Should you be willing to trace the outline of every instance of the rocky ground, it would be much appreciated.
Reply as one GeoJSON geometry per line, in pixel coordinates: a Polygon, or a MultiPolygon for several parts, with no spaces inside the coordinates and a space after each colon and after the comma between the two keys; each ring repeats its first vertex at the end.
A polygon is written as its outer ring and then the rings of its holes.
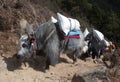
{"type": "MultiPolygon", "coordinates": [[[[101,67],[107,67],[101,62],[100,62],[96,64],[93,62],[91,58],[87,59],[87,61],[86,62],[80,59],[77,60],[79,61],[75,64],[72,63],[72,59],[68,58],[70,57],[64,54],[61,54],[60,61],[60,63],[56,65],[56,67],[51,66],[49,71],[47,72],[45,72],[43,68],[45,67],[43,60],[44,62],[44,57],[38,56],[36,60],[31,59],[26,63],[27,65],[27,67],[23,66],[25,65],[20,66],[16,59],[13,55],[17,52],[18,46],[17,48],[18,40],[19,36],[14,33],[8,32],[0,32],[0,39],[1,37],[0,44],[0,82],[120,82],[120,69],[119,71],[120,65],[120,58],[119,56],[112,58],[114,59],[109,58],[107,59],[111,61],[118,60],[116,65],[114,68],[110,69],[108,69],[108,73],[106,72],[104,72],[104,68],[101,69],[101,67]],[[87,81],[81,81],[81,79],[80,77],[77,81],[73,79],[76,78],[78,78],[74,76],[76,75],[81,76],[83,80],[83,78],[87,81]],[[108,81],[100,81],[98,80],[102,78],[106,80],[107,78],[108,81]],[[97,76],[97,80],[95,81],[94,81],[90,79],[96,78],[97,76]],[[110,79],[113,79],[113,81],[109,81],[109,78],[110,79]],[[100,72],[98,71],[102,70],[102,72],[100,72]],[[110,75],[105,75],[108,74],[110,75]],[[100,67],[100,70],[99,69],[100,67]],[[101,77],[102,76],[104,77],[101,77]],[[98,78],[99,76],[99,79],[98,78]]],[[[110,63],[109,61],[108,64],[110,63]]]]}
{"type": "Polygon", "coordinates": [[[77,63],[76,64],[72,64],[72,60],[67,56],[65,54],[61,55],[61,62],[55,67],[51,66],[49,71],[47,72],[45,72],[41,69],[45,66],[41,65],[40,61],[37,60],[36,62],[32,61],[33,60],[29,61],[29,66],[26,67],[22,66],[22,68],[18,68],[17,66],[18,66],[16,59],[12,57],[4,57],[0,56],[0,82],[71,82],[72,79],[74,74],[78,72],[81,73],[79,72],[83,73],[98,66],[100,66],[100,64],[96,64],[91,61],[87,62],[84,61],[79,59],[77,63]]]}
{"type": "Polygon", "coordinates": [[[45,73],[43,69],[44,65],[43,61],[41,61],[45,58],[41,57],[38,57],[35,62],[31,59],[32,60],[28,60],[28,66],[26,67],[23,66],[23,64],[21,69],[20,66],[16,59],[12,56],[17,52],[18,47],[16,46],[18,41],[19,36],[14,34],[16,33],[6,32],[0,32],[0,39],[1,37],[0,44],[0,82],[71,82],[72,79],[75,73],[80,72],[82,73],[89,70],[90,69],[92,69],[100,65],[101,64],[96,64],[91,61],[92,60],[86,61],[86,62],[80,59],[77,60],[79,61],[75,64],[72,64],[72,60],[66,55],[65,54],[61,55],[60,59],[60,63],[55,67],[51,66],[49,71],[45,73]]]}

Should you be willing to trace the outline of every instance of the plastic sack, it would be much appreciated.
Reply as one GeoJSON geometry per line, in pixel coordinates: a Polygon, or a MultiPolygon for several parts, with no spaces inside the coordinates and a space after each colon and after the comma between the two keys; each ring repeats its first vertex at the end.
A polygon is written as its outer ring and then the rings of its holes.
{"type": "Polygon", "coordinates": [[[51,17],[51,21],[54,23],[58,22],[57,21],[57,19],[55,19],[52,15],[51,17]]]}
{"type": "Polygon", "coordinates": [[[83,34],[84,36],[85,39],[86,37],[89,33],[88,29],[86,28],[83,34]]]}
{"type": "Polygon", "coordinates": [[[80,24],[78,20],[72,18],[68,18],[68,19],[70,23],[70,29],[73,30],[80,30],[80,24]]]}
{"type": "Polygon", "coordinates": [[[64,35],[68,35],[68,33],[72,30],[76,30],[74,31],[80,30],[80,24],[78,20],[70,18],[68,18],[63,15],[59,13],[57,13],[58,18],[58,22],[62,31],[66,34],[64,35]]]}
{"type": "Polygon", "coordinates": [[[105,45],[105,46],[109,46],[111,44],[106,40],[104,39],[103,41],[105,45]]]}
{"type": "Polygon", "coordinates": [[[93,30],[93,34],[101,41],[102,40],[104,40],[104,36],[101,32],[97,30],[93,30]]]}
{"type": "Polygon", "coordinates": [[[70,30],[70,23],[67,17],[64,16],[59,13],[57,13],[58,18],[58,22],[62,31],[65,33],[66,36],[70,30]]]}

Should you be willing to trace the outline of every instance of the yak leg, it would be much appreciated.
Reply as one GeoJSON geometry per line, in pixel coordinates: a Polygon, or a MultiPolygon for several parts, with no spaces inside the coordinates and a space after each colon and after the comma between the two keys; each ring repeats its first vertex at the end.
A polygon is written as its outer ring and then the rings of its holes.
{"type": "Polygon", "coordinates": [[[93,54],[92,52],[92,58],[94,63],[98,63],[97,60],[99,59],[99,55],[100,57],[99,51],[97,51],[94,47],[92,50],[93,54]]]}
{"type": "Polygon", "coordinates": [[[77,62],[77,57],[74,53],[73,58],[73,64],[77,62]]]}
{"type": "Polygon", "coordinates": [[[32,55],[33,59],[36,59],[37,58],[36,54],[36,50],[34,50],[32,55]]]}
{"type": "Polygon", "coordinates": [[[50,66],[50,59],[51,58],[47,57],[45,70],[49,70],[50,66]]]}
{"type": "Polygon", "coordinates": [[[81,55],[80,50],[81,49],[76,49],[73,53],[73,63],[76,63],[77,62],[77,58],[81,55]]]}

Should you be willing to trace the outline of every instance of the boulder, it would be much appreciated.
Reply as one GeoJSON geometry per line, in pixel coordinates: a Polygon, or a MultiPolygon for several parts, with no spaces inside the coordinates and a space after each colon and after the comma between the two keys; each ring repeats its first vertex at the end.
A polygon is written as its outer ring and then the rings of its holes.
{"type": "Polygon", "coordinates": [[[107,69],[105,66],[100,66],[90,69],[87,71],[83,73],[77,72],[73,77],[71,82],[103,82],[103,81],[107,82],[109,79],[106,73],[107,69]]]}

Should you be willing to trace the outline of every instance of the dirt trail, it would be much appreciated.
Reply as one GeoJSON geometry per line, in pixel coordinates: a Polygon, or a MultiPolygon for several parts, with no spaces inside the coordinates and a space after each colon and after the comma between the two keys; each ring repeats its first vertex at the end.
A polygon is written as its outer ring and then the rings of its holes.
{"type": "Polygon", "coordinates": [[[80,73],[81,71],[81,73],[86,71],[94,67],[99,65],[97,64],[95,64],[91,61],[89,61],[85,62],[79,59],[78,60],[77,64],[72,64],[72,60],[65,55],[61,55],[61,62],[55,67],[51,66],[49,71],[47,72],[46,73],[40,70],[37,69],[42,68],[39,65],[39,64],[32,63],[32,66],[22,69],[19,69],[15,67],[17,63],[16,64],[16,60],[15,62],[14,59],[10,57],[6,58],[0,57],[0,82],[71,82],[72,78],[75,73],[79,71],[80,73]]]}
{"type": "Polygon", "coordinates": [[[56,65],[56,67],[51,66],[49,71],[47,73],[43,72],[43,64],[42,57],[39,57],[37,60],[39,61],[29,61],[29,67],[28,67],[24,69],[20,69],[18,68],[19,64],[17,63],[16,59],[12,57],[15,52],[16,54],[17,49],[16,45],[17,45],[18,36],[10,33],[0,33],[1,41],[0,39],[0,82],[71,82],[71,78],[72,79],[74,74],[79,71],[80,72],[84,72],[97,66],[99,65],[97,64],[95,64],[91,61],[89,61],[85,62],[79,59],[78,60],[77,64],[72,64],[72,60],[66,55],[65,54],[61,55],[60,60],[61,61],[60,63],[56,65]],[[5,56],[6,57],[2,57],[1,55],[5,56]]]}

